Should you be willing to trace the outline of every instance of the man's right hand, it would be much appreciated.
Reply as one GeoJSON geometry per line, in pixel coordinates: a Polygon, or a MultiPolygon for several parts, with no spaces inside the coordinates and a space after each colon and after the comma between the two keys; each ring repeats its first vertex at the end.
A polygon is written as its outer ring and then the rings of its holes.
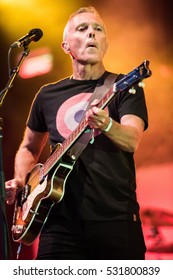
{"type": "Polygon", "coordinates": [[[21,188],[20,184],[21,186],[20,180],[15,179],[11,179],[11,180],[5,182],[5,183],[6,198],[5,199],[7,204],[9,205],[13,204],[15,200],[17,188],[18,189],[21,188]]]}

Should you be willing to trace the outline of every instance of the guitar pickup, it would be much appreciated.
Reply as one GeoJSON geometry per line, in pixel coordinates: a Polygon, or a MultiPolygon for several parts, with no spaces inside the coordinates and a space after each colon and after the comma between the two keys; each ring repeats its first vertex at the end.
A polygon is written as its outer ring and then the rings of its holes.
{"type": "Polygon", "coordinates": [[[22,207],[25,202],[26,202],[27,198],[30,193],[31,187],[29,185],[25,185],[22,189],[18,194],[18,206],[22,207]]]}

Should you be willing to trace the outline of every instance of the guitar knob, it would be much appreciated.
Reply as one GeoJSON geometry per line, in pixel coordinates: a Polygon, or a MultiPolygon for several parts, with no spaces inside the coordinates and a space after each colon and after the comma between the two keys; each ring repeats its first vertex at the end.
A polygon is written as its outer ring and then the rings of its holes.
{"type": "Polygon", "coordinates": [[[139,81],[138,86],[144,88],[145,87],[145,83],[141,82],[140,83],[139,81]]]}
{"type": "Polygon", "coordinates": [[[131,94],[135,94],[136,93],[136,89],[135,91],[134,87],[133,87],[129,89],[129,93],[131,94]]]}

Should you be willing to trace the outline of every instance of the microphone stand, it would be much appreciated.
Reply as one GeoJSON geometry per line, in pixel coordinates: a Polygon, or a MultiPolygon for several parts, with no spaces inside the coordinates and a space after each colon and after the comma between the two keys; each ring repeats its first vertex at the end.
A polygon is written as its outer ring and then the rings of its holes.
{"type": "MultiPolygon", "coordinates": [[[[0,252],[0,256],[2,255],[2,260],[7,260],[11,259],[11,252],[9,235],[7,217],[6,218],[5,198],[5,182],[3,168],[2,144],[3,133],[2,132],[2,124],[3,120],[0,116],[0,222],[0,237],[1,235],[0,242],[0,250],[2,250],[2,252],[0,252]]],[[[26,43],[25,45],[21,57],[18,63],[16,68],[12,71],[6,86],[0,93],[0,107],[2,107],[3,101],[7,93],[12,86],[13,82],[15,78],[19,72],[21,66],[26,56],[28,56],[30,50],[29,49],[26,43]]]]}

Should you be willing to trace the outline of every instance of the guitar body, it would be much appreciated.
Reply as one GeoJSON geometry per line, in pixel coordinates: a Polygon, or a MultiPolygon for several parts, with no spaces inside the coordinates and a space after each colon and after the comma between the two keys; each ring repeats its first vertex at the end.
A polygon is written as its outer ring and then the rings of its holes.
{"type": "Polygon", "coordinates": [[[13,217],[12,236],[13,240],[17,242],[21,242],[27,245],[31,245],[39,234],[46,221],[50,211],[53,205],[61,201],[64,195],[65,189],[65,183],[69,175],[73,168],[74,162],[69,163],[61,162],[56,167],[53,171],[40,181],[40,170],[42,170],[42,164],[37,164],[28,176],[29,177],[27,183],[23,189],[17,194],[14,213],[13,217]]]}

